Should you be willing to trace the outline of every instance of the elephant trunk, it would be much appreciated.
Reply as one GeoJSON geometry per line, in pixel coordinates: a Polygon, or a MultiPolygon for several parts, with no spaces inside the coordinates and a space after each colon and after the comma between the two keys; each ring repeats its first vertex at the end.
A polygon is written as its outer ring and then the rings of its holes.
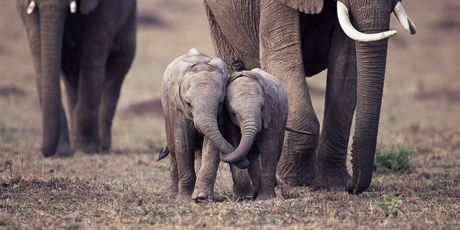
{"type": "MultiPolygon", "coordinates": [[[[353,140],[352,151],[353,176],[348,185],[348,191],[354,194],[358,194],[366,190],[370,185],[372,178],[373,163],[375,154],[382,99],[384,83],[384,79],[388,44],[388,39],[367,43],[363,42],[356,42],[357,62],[357,97],[356,120],[355,132],[353,140]]],[[[363,15],[372,15],[368,12],[375,12],[375,9],[369,8],[373,6],[364,6],[360,11],[364,8],[364,12],[358,12],[355,16],[355,24],[359,30],[367,33],[388,31],[390,15],[385,13],[381,13],[382,17],[369,20],[364,19],[363,15]]]]}
{"type": "Polygon", "coordinates": [[[258,129],[255,121],[245,121],[241,127],[241,139],[239,144],[235,151],[225,155],[221,154],[221,160],[222,160],[229,163],[237,163],[244,159],[250,150],[254,141],[256,135],[259,129],[258,129]]]}
{"type": "Polygon", "coordinates": [[[43,4],[40,8],[41,38],[41,71],[39,81],[39,90],[42,112],[42,151],[45,156],[50,156],[56,152],[59,141],[60,133],[59,104],[61,99],[60,90],[60,73],[62,46],[63,34],[65,15],[65,7],[60,3],[54,4],[43,4]]]}
{"type": "Polygon", "coordinates": [[[195,124],[197,128],[201,131],[203,135],[207,137],[216,147],[220,151],[224,153],[229,153],[233,151],[234,149],[232,145],[223,137],[219,129],[217,121],[217,116],[210,116],[211,113],[204,113],[209,115],[209,116],[197,118],[195,120],[195,124]]]}

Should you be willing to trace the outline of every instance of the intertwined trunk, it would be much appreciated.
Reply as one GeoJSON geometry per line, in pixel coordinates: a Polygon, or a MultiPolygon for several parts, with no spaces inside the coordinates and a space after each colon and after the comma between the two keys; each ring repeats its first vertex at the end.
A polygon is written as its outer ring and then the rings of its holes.
{"type": "Polygon", "coordinates": [[[225,155],[221,155],[221,159],[226,162],[231,163],[237,163],[245,159],[246,156],[250,150],[253,144],[256,134],[258,133],[257,122],[251,119],[251,120],[244,120],[241,126],[241,139],[239,144],[235,151],[225,155]]]}
{"type": "Polygon", "coordinates": [[[42,128],[43,132],[42,149],[44,155],[47,156],[54,154],[58,146],[60,134],[59,117],[59,107],[61,98],[59,81],[61,61],[62,44],[65,15],[64,7],[57,4],[43,4],[40,8],[41,40],[41,60],[40,89],[41,87],[40,93],[42,112],[42,128]]]}

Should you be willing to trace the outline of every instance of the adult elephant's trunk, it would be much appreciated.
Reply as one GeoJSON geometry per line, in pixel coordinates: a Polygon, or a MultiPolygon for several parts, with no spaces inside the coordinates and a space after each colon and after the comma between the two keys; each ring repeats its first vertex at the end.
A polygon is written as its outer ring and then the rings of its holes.
{"type": "Polygon", "coordinates": [[[222,160],[229,163],[235,163],[239,162],[244,159],[250,150],[253,143],[256,135],[258,131],[257,124],[255,121],[246,121],[242,124],[241,129],[241,139],[239,144],[235,151],[232,152],[228,154],[224,155],[221,154],[221,160],[222,160]]]}
{"type": "Polygon", "coordinates": [[[63,33],[65,17],[65,7],[60,0],[60,3],[55,3],[51,4],[45,3],[40,6],[41,44],[41,72],[39,82],[40,91],[39,89],[42,111],[42,150],[44,155],[47,156],[54,154],[58,146],[60,134],[59,115],[59,105],[61,99],[59,79],[60,73],[62,45],[63,33]]]}
{"type": "MultiPolygon", "coordinates": [[[[379,41],[367,42],[356,42],[357,62],[357,97],[356,120],[355,132],[353,140],[352,160],[353,166],[353,176],[351,180],[348,184],[348,191],[354,194],[358,194],[366,190],[370,185],[372,178],[373,163],[376,147],[377,138],[385,74],[388,40],[384,39],[379,41]]],[[[361,5],[358,7],[353,7],[358,11],[351,14],[355,16],[353,23],[358,30],[367,34],[372,33],[377,33],[385,31],[389,28],[390,12],[384,11],[384,7],[379,8],[374,5],[361,5]],[[366,15],[379,15],[380,18],[366,18],[366,15]]]]}

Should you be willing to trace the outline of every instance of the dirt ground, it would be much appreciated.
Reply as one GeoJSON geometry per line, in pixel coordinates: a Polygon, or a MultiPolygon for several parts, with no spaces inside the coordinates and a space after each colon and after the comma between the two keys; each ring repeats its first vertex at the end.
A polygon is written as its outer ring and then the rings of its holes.
{"type": "MultiPolygon", "coordinates": [[[[417,36],[411,36],[404,32],[393,16],[392,27],[401,32],[391,39],[379,136],[379,147],[399,145],[415,149],[416,153],[411,160],[413,167],[410,173],[375,174],[370,190],[358,196],[341,193],[314,192],[307,188],[279,188],[277,199],[263,202],[237,201],[231,199],[231,182],[227,166],[222,164],[216,188],[218,194],[226,199],[222,202],[200,204],[179,202],[172,199],[164,192],[168,179],[168,161],[154,162],[155,155],[165,141],[161,107],[158,99],[161,75],[168,62],[191,47],[213,55],[207,23],[200,0],[139,0],[139,48],[134,65],[126,80],[113,129],[114,152],[103,155],[88,155],[77,153],[74,157],[66,159],[47,159],[37,154],[40,138],[40,116],[34,81],[33,68],[24,29],[16,13],[14,0],[3,1],[0,11],[0,228],[143,228],[166,229],[189,228],[193,229],[220,228],[278,229],[282,227],[292,229],[314,228],[357,229],[375,228],[460,229],[460,42],[460,3],[456,0],[408,0],[403,2],[407,11],[418,26],[417,36]]],[[[325,74],[308,79],[312,89],[315,108],[321,121],[324,100],[325,74]]]]}

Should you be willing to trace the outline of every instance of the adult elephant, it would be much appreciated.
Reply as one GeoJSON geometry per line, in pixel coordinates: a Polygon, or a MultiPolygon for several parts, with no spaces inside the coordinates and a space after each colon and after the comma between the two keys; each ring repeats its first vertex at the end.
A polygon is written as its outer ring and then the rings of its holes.
{"type": "Polygon", "coordinates": [[[321,136],[309,136],[288,132],[285,138],[283,149],[277,170],[280,179],[289,185],[309,185],[315,182],[316,187],[342,191],[346,190],[355,194],[363,192],[369,187],[372,177],[373,160],[375,152],[386,64],[388,38],[397,31],[388,31],[391,13],[394,12],[406,30],[415,33],[415,27],[404,11],[399,0],[296,0],[204,0],[216,53],[236,70],[249,69],[261,66],[263,70],[280,78],[287,88],[289,104],[288,126],[299,130],[312,131],[319,135],[319,123],[313,109],[305,76],[312,76],[328,68],[325,113],[321,136]],[[353,177],[348,176],[346,165],[348,143],[352,120],[356,108],[356,125],[352,149],[353,177]]]}
{"type": "Polygon", "coordinates": [[[18,11],[26,28],[37,76],[36,81],[42,112],[42,145],[41,150],[44,156],[71,154],[75,148],[87,152],[109,151],[111,146],[111,127],[123,80],[131,65],[135,52],[136,26],[136,0],[18,0],[18,11]],[[61,99],[60,80],[61,71],[65,83],[68,100],[73,148],[70,144],[67,122],[61,99]]]}

